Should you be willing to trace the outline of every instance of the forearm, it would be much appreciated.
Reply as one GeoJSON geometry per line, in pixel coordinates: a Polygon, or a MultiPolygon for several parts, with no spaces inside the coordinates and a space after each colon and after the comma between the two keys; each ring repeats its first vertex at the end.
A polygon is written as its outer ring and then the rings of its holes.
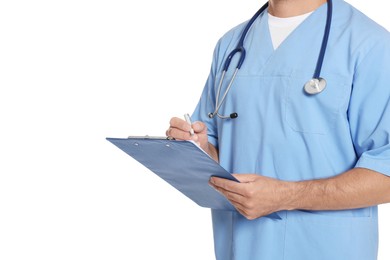
{"type": "Polygon", "coordinates": [[[285,196],[286,198],[286,204],[284,208],[290,210],[294,209],[315,210],[335,210],[359,208],[371,206],[390,202],[390,178],[382,174],[368,169],[360,168],[355,168],[340,175],[326,179],[288,183],[285,196]]]}

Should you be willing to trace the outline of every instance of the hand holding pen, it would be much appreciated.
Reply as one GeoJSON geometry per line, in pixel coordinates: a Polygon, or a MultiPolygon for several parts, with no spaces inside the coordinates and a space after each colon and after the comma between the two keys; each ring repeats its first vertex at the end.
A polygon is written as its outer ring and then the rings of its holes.
{"type": "Polygon", "coordinates": [[[166,132],[166,135],[171,138],[178,140],[191,140],[195,142],[207,153],[216,161],[218,162],[218,150],[212,145],[208,143],[207,127],[205,123],[198,121],[192,123],[190,116],[187,113],[184,120],[180,118],[174,117],[170,120],[170,126],[166,132]]]}
{"type": "Polygon", "coordinates": [[[166,132],[166,135],[177,140],[192,140],[198,144],[204,151],[208,144],[207,129],[206,125],[202,122],[197,121],[197,122],[192,123],[189,115],[185,113],[184,120],[177,117],[173,117],[170,121],[170,126],[166,132]]]}

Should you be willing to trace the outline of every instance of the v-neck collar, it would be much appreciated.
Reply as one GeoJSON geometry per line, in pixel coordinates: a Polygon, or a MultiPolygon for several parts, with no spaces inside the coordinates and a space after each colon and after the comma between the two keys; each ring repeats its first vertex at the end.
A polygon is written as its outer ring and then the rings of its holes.
{"type": "MultiPolygon", "coordinates": [[[[320,17],[324,16],[322,14],[325,8],[325,12],[327,8],[327,3],[324,3],[315,10],[311,12],[311,14],[307,17],[291,32],[279,46],[278,48],[274,49],[273,48],[272,40],[271,35],[269,28],[269,22],[268,24],[269,18],[268,9],[266,10],[262,19],[264,19],[265,29],[266,29],[264,34],[265,34],[271,44],[272,48],[276,53],[280,47],[285,49],[285,45],[289,45],[289,42],[291,38],[296,38],[298,34],[298,37],[302,37],[301,32],[301,31],[306,30],[308,26],[313,27],[312,32],[315,33],[321,32],[320,30],[316,30],[318,25],[311,22],[316,19],[318,18],[316,17],[320,17]]],[[[325,25],[326,17],[326,12],[324,18],[324,23],[325,25]]]]}
{"type": "Polygon", "coordinates": [[[269,13],[268,14],[268,25],[271,38],[273,44],[274,50],[278,48],[283,41],[304,21],[315,11],[312,11],[307,13],[295,16],[283,18],[278,17],[274,16],[269,13]]]}
{"type": "MultiPolygon", "coordinates": [[[[323,31],[326,21],[326,16],[327,4],[325,3],[318,8],[311,14],[287,36],[287,37],[276,50],[273,47],[268,21],[268,9],[266,9],[250,32],[252,34],[259,34],[249,38],[246,44],[254,54],[247,55],[248,58],[252,59],[256,59],[260,66],[258,73],[263,74],[265,73],[272,74],[276,73],[281,75],[290,74],[291,72],[290,66],[285,66],[294,61],[295,57],[298,55],[305,55],[302,50],[314,48],[316,53],[319,53],[323,36],[323,31]]],[[[311,64],[314,72],[315,63],[311,64]]],[[[248,64],[253,64],[254,60],[248,64]]]]}

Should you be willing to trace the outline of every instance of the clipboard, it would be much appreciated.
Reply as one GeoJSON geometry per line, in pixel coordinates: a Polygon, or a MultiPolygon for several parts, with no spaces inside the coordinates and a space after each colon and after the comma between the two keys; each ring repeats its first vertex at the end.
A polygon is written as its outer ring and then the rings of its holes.
{"type": "MultiPolygon", "coordinates": [[[[237,210],[233,206],[227,199],[208,184],[210,177],[215,176],[239,182],[236,178],[216,162],[205,152],[197,145],[193,141],[170,140],[165,137],[143,136],[131,136],[127,138],[106,138],[106,139],[157,175],[200,206],[217,210],[224,210],[233,211],[237,210]]],[[[272,213],[266,217],[281,219],[276,213],[272,213]]]]}

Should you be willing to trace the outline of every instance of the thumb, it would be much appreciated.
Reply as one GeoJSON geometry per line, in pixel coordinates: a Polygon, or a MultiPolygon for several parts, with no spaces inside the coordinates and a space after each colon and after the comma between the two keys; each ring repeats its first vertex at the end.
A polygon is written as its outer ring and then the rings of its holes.
{"type": "Polygon", "coordinates": [[[254,174],[232,174],[239,182],[244,183],[253,182],[257,179],[258,175],[254,174]]]}
{"type": "Polygon", "coordinates": [[[203,122],[197,121],[193,123],[192,126],[194,131],[198,133],[207,133],[207,129],[206,125],[203,122]]]}

